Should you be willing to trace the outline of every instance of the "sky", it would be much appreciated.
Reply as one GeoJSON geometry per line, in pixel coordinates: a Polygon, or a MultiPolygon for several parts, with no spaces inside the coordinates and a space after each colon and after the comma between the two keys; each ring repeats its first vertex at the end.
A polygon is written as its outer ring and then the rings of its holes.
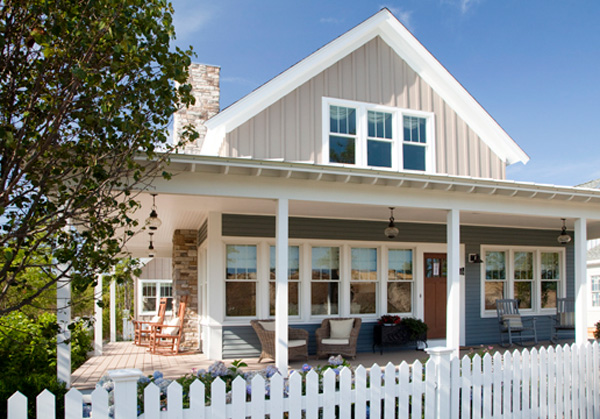
{"type": "Polygon", "coordinates": [[[386,6],[474,97],[531,158],[527,164],[518,163],[507,167],[507,179],[568,186],[578,185],[600,177],[600,0],[410,0],[382,2],[373,1],[253,0],[172,0],[175,11],[174,20],[177,36],[174,45],[184,48],[191,46],[196,54],[194,62],[221,66],[221,109],[225,108],[386,6]]]}

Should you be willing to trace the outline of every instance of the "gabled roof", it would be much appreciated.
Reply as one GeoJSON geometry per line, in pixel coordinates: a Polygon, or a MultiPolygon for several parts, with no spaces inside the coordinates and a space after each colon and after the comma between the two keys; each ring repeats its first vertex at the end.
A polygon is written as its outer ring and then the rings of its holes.
{"type": "Polygon", "coordinates": [[[585,188],[600,189],[600,179],[596,179],[579,185],[575,185],[578,187],[585,188]]]}
{"type": "Polygon", "coordinates": [[[508,164],[519,162],[526,163],[530,158],[468,92],[394,16],[389,10],[384,9],[320,49],[213,117],[205,124],[208,130],[201,154],[217,155],[226,135],[335,63],[374,38],[379,36],[455,111],[500,159],[508,164]]]}

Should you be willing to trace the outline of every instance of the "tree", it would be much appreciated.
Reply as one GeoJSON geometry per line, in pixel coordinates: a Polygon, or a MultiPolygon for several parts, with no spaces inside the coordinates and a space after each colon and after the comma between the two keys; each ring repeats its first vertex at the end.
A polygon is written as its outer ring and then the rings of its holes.
{"type": "MultiPolygon", "coordinates": [[[[76,291],[95,283],[97,273],[110,272],[119,260],[126,240],[140,228],[131,215],[139,205],[135,198],[158,176],[169,177],[162,167],[176,147],[168,142],[168,128],[174,111],[193,102],[191,87],[186,83],[192,52],[170,47],[174,32],[171,4],[163,0],[0,0],[0,251],[0,316],[28,305],[62,279],[68,279],[76,291]],[[32,285],[27,279],[32,269],[41,280],[32,285]]],[[[182,135],[183,141],[195,139],[196,133],[189,126],[182,135]]]]}

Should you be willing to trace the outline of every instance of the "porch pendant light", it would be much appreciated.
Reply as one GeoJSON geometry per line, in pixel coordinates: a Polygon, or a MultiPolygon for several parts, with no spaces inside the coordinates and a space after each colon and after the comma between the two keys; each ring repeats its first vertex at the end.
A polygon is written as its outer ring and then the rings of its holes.
{"type": "Polygon", "coordinates": [[[153,203],[150,215],[149,216],[145,221],[145,224],[150,230],[155,231],[161,226],[162,222],[158,217],[158,215],[156,209],[155,198],[157,194],[151,194],[153,198],[153,203]]]}
{"type": "Polygon", "coordinates": [[[384,234],[390,239],[392,239],[396,237],[399,233],[399,228],[395,227],[393,214],[394,207],[389,207],[390,211],[391,211],[391,215],[389,219],[389,224],[387,228],[385,229],[384,234]]]}
{"type": "Polygon", "coordinates": [[[152,258],[155,257],[155,249],[153,245],[153,239],[152,241],[153,235],[155,233],[151,232],[149,233],[150,237],[150,241],[148,249],[148,257],[152,258]]]}
{"type": "Polygon", "coordinates": [[[566,244],[570,242],[572,238],[571,237],[566,231],[566,224],[565,226],[566,219],[562,218],[563,225],[562,227],[561,234],[557,237],[557,241],[561,244],[566,244]]]}

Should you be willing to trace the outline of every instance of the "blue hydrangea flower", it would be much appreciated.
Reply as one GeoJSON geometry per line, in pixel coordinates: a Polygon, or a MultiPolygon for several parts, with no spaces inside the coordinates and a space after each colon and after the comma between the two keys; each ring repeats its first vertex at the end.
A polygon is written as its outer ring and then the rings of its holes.
{"type": "Polygon", "coordinates": [[[311,370],[312,368],[312,366],[308,364],[305,363],[302,367],[302,371],[305,372],[307,372],[311,370]]]}
{"type": "Polygon", "coordinates": [[[342,356],[340,355],[336,356],[332,356],[328,359],[328,363],[331,365],[339,366],[343,364],[344,362],[344,360],[342,356]]]}
{"type": "Polygon", "coordinates": [[[266,377],[269,378],[276,374],[280,373],[277,367],[273,366],[269,366],[265,369],[266,377]]]}
{"type": "Polygon", "coordinates": [[[163,373],[159,371],[155,371],[153,374],[154,381],[155,380],[156,380],[160,378],[163,378],[163,373]]]}
{"type": "Polygon", "coordinates": [[[145,376],[142,376],[138,379],[138,383],[143,383],[141,384],[149,383],[151,381],[149,377],[145,376]]]}

